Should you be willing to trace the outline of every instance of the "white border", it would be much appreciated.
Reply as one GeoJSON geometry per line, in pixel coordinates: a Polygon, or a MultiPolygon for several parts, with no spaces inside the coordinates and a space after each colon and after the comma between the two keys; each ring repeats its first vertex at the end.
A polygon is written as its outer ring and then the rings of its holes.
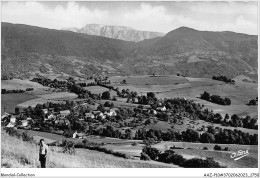
{"type": "MultiPolygon", "coordinates": [[[[185,168],[148,168],[150,169],[144,168],[130,168],[132,169],[126,168],[66,168],[68,169],[60,168],[49,168],[45,169],[29,168],[1,168],[1,174],[10,174],[10,178],[11,177],[32,177],[26,174],[33,174],[37,177],[96,177],[94,178],[101,177],[109,177],[113,178],[118,177],[145,177],[149,178],[154,177],[204,177],[205,172],[206,173],[246,173],[250,176],[251,173],[259,173],[259,161],[258,164],[258,168],[223,168],[219,169],[205,168],[191,168],[193,169],[185,168]],[[14,175],[16,176],[11,176],[11,174],[14,175]]],[[[251,2],[258,2],[258,44],[260,40],[259,33],[259,12],[260,10],[259,1],[255,0],[244,0],[246,2],[250,1],[251,2]]],[[[217,0],[220,1],[237,1],[235,0],[217,0]]],[[[208,0],[192,0],[195,1],[210,1],[208,0]]],[[[104,1],[114,1],[112,0],[101,0],[104,1]]],[[[260,51],[259,44],[258,46],[258,51],[260,51]]],[[[258,70],[260,66],[259,62],[258,63],[258,70]]],[[[183,0],[174,0],[177,1],[185,1],[183,0]]],[[[258,161],[260,157],[258,153],[258,161]]],[[[62,0],[54,0],[57,1],[64,1],[62,0]]],[[[141,1],[139,0],[131,0],[134,1],[141,1]]],[[[243,0],[236,0],[242,2],[243,0]]],[[[258,77],[258,84],[260,80],[258,77]]],[[[258,104],[258,111],[260,107],[258,104]]],[[[120,0],[123,1],[129,1],[127,0],[120,0]]],[[[150,1],[148,0],[141,0],[144,1],[150,1]]],[[[259,54],[258,57],[258,62],[259,61],[259,54]]],[[[257,140],[260,140],[259,136],[257,140]]],[[[23,1],[21,0],[15,0],[18,1],[23,1]]],[[[83,0],[77,0],[80,1],[85,1],[83,0]]],[[[166,0],[160,0],[163,1],[168,1],[166,0]]],[[[6,0],[11,1],[13,0],[6,0]]],[[[97,0],[90,0],[95,1],[97,0]]],[[[1,55],[1,48],[0,53],[1,55]]],[[[258,92],[259,94],[259,87],[258,92]]],[[[37,0],[35,1],[41,1],[37,0]]],[[[1,19],[1,13],[0,16],[1,19]]],[[[0,30],[1,33],[1,27],[0,30]]]]}

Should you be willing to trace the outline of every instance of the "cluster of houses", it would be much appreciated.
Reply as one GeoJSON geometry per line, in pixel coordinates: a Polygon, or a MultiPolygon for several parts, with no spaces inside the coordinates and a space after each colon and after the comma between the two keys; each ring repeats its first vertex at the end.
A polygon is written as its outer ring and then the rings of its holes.
{"type": "Polygon", "coordinates": [[[21,115],[19,116],[12,115],[8,113],[4,113],[1,118],[1,122],[7,123],[8,124],[4,127],[11,128],[18,127],[22,128],[29,129],[29,125],[33,122],[32,118],[28,117],[22,117],[21,115]],[[16,118],[20,118],[19,120],[16,118]]]}
{"type": "MultiPolygon", "coordinates": [[[[25,117],[22,112],[20,115],[14,115],[7,113],[5,113],[2,117],[1,121],[5,123],[7,128],[12,128],[16,127],[20,128],[29,129],[32,124],[34,124],[34,120],[30,117],[25,117]]],[[[44,118],[44,122],[47,123],[61,125],[70,125],[70,123],[68,119],[67,120],[67,116],[71,114],[70,110],[65,110],[58,112],[54,112],[54,109],[50,108],[48,109],[42,109],[43,112],[45,116],[44,118]]],[[[103,109],[106,111],[102,112],[98,110],[93,110],[92,112],[86,113],[85,113],[84,117],[78,119],[82,121],[86,118],[90,118],[94,119],[100,116],[103,120],[104,119],[108,116],[115,116],[117,115],[116,110],[118,110],[117,108],[113,108],[113,109],[106,107],[103,109]]]]}

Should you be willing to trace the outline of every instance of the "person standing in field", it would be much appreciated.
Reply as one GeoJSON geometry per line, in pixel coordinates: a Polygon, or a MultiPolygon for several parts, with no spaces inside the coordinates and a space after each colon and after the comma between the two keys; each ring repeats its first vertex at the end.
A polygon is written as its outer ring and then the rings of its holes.
{"type": "Polygon", "coordinates": [[[41,168],[46,168],[46,161],[48,149],[48,146],[44,143],[44,139],[41,139],[40,142],[39,156],[39,160],[41,164],[41,168]]]}

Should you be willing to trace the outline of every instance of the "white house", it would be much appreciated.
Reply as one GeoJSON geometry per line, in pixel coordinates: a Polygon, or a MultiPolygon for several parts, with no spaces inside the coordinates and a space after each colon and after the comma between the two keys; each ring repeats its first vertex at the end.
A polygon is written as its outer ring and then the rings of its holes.
{"type": "Polygon", "coordinates": [[[4,113],[4,115],[2,115],[1,119],[3,119],[11,114],[7,113],[4,113]]]}
{"type": "Polygon", "coordinates": [[[48,109],[42,109],[43,113],[46,114],[48,113],[48,109]]]}
{"type": "Polygon", "coordinates": [[[25,120],[29,121],[32,120],[32,119],[33,118],[29,117],[25,120]]]}
{"type": "Polygon", "coordinates": [[[14,124],[10,122],[11,123],[7,123],[9,124],[5,127],[10,128],[14,128],[15,125],[14,124]]]}
{"type": "Polygon", "coordinates": [[[99,116],[103,119],[107,118],[106,117],[101,111],[98,116],[99,116]]]}
{"type": "Polygon", "coordinates": [[[95,118],[94,114],[90,113],[85,113],[85,117],[88,118],[88,117],[94,119],[95,118]]]}
{"type": "Polygon", "coordinates": [[[107,113],[107,111],[103,114],[110,116],[116,116],[117,114],[115,110],[114,109],[110,109],[107,113]]]}
{"type": "Polygon", "coordinates": [[[51,114],[46,118],[51,119],[55,118],[56,117],[52,114],[51,114]]]}
{"type": "Polygon", "coordinates": [[[24,127],[28,126],[28,122],[29,121],[25,120],[20,121],[22,122],[22,126],[24,127]]]}
{"type": "Polygon", "coordinates": [[[79,133],[76,131],[73,135],[72,137],[75,138],[83,138],[84,134],[83,133],[79,133]]]}
{"type": "Polygon", "coordinates": [[[15,123],[16,121],[16,117],[12,116],[11,115],[10,121],[11,123],[15,123]]]}
{"type": "Polygon", "coordinates": [[[62,110],[64,111],[60,111],[60,113],[61,117],[65,117],[69,115],[70,113],[70,111],[68,110],[62,110]]]}
{"type": "Polygon", "coordinates": [[[156,108],[158,112],[159,111],[166,111],[166,107],[164,106],[162,107],[158,107],[156,108]]]}
{"type": "Polygon", "coordinates": [[[91,112],[95,115],[97,115],[101,113],[101,112],[97,110],[95,110],[91,112]]]}
{"type": "Polygon", "coordinates": [[[153,109],[149,112],[152,114],[156,115],[157,113],[157,111],[153,109]]]}
{"type": "Polygon", "coordinates": [[[76,138],[77,134],[77,130],[73,135],[72,138],[76,138]]]}

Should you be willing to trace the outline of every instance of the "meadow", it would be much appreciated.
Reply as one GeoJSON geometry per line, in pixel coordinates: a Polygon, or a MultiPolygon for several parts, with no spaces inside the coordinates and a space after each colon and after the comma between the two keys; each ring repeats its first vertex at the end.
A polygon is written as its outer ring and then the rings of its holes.
{"type": "Polygon", "coordinates": [[[29,100],[33,100],[39,97],[31,95],[24,93],[12,93],[10,94],[1,94],[1,114],[5,113],[4,112],[4,111],[8,113],[14,113],[15,111],[15,106],[16,108],[18,104],[25,102],[29,100]]]}
{"type": "Polygon", "coordinates": [[[184,77],[174,75],[160,76],[153,76],[143,75],[141,76],[133,76],[123,77],[119,76],[109,77],[109,81],[110,80],[112,84],[119,84],[124,80],[126,80],[126,84],[129,85],[160,85],[177,84],[186,83],[189,81],[184,77]]]}
{"type": "MultiPolygon", "coordinates": [[[[257,145],[247,145],[225,144],[217,144],[223,148],[228,147],[231,151],[217,151],[213,149],[216,144],[204,143],[177,142],[169,142],[163,141],[151,146],[160,150],[160,151],[164,151],[169,149],[173,146],[184,148],[182,149],[173,149],[177,154],[181,154],[184,158],[188,159],[195,158],[203,158],[212,157],[222,165],[228,168],[256,168],[258,165],[258,159],[257,161],[258,153],[258,149],[257,145]],[[240,150],[246,151],[248,148],[249,155],[240,159],[236,161],[230,157],[232,153],[236,152],[240,150]],[[203,150],[204,146],[208,148],[208,150],[203,150]]],[[[121,152],[135,157],[139,157],[145,144],[139,144],[135,146],[128,144],[124,145],[106,145],[105,147],[113,150],[114,151],[121,152]]]]}
{"type": "MultiPolygon", "coordinates": [[[[109,89],[101,86],[88,86],[83,88],[89,91],[94,94],[101,94],[106,91],[109,91],[109,89]]],[[[110,96],[113,97],[113,96],[117,96],[116,92],[112,90],[110,92],[110,96]]]]}
{"type": "Polygon", "coordinates": [[[177,97],[191,99],[198,103],[202,104],[207,108],[221,114],[224,117],[226,113],[230,115],[236,114],[241,117],[245,117],[247,115],[257,118],[258,115],[257,106],[250,106],[246,105],[250,100],[257,97],[258,88],[258,84],[253,82],[247,82],[243,81],[244,77],[239,77],[235,78],[235,85],[227,84],[221,81],[213,80],[209,78],[198,78],[174,76],[172,75],[170,76],[153,77],[147,76],[141,76],[119,77],[111,77],[108,79],[112,82],[111,86],[117,87],[121,90],[124,89],[128,89],[131,91],[136,91],[140,95],[144,95],[148,92],[154,92],[157,98],[175,98],[177,97]],[[220,105],[216,104],[203,100],[198,97],[205,91],[209,92],[212,95],[218,95],[222,97],[227,97],[231,99],[231,105],[227,106],[220,105]],[[126,84],[120,84],[124,79],[127,81],[126,84]]]}
{"type": "Polygon", "coordinates": [[[15,90],[20,89],[25,90],[27,88],[32,88],[36,89],[45,88],[45,89],[49,87],[42,86],[42,85],[35,82],[32,82],[28,80],[14,79],[11,80],[1,80],[1,88],[4,89],[12,90],[13,89],[17,89],[15,90]]]}
{"type": "MultiPolygon", "coordinates": [[[[49,150],[46,164],[48,168],[157,168],[178,167],[178,166],[161,163],[156,162],[152,161],[148,162],[147,161],[135,160],[120,158],[100,152],[91,150],[81,149],[76,149],[76,155],[71,155],[62,153],[61,148],[55,147],[49,147],[49,150]]],[[[39,146],[33,143],[24,142],[18,138],[12,137],[7,134],[2,130],[1,133],[1,168],[36,168],[40,167],[40,163],[38,160],[38,152],[39,146]]]]}

